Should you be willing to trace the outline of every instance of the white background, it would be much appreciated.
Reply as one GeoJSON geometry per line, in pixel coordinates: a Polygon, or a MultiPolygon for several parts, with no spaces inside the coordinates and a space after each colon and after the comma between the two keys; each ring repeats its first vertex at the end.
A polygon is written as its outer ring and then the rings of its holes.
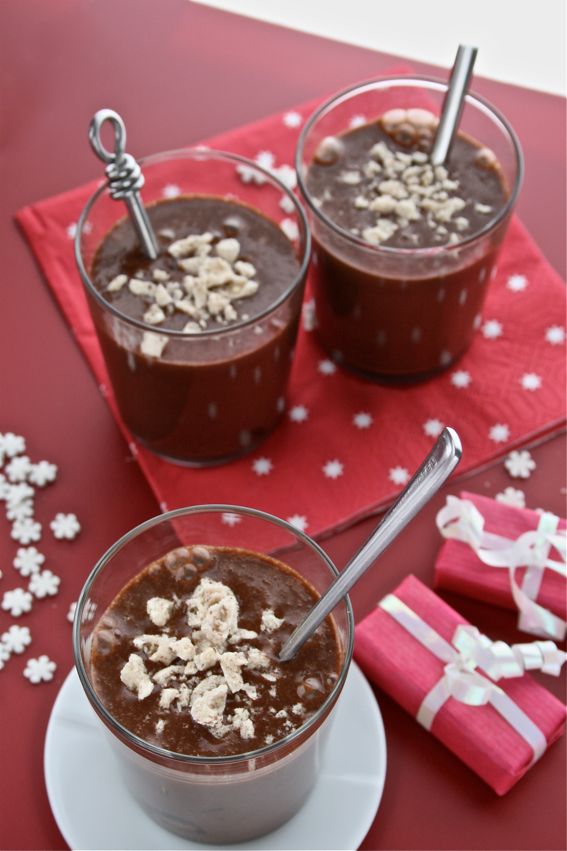
{"type": "Polygon", "coordinates": [[[479,47],[475,70],[478,75],[563,95],[566,91],[567,0],[438,0],[296,0],[196,0],[201,3],[307,32],[441,66],[450,67],[459,42],[479,47]]]}

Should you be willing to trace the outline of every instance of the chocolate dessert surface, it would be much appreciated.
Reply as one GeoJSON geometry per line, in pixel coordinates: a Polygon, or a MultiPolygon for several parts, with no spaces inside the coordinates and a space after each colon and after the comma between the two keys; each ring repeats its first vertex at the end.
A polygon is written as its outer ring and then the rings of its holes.
{"type": "Polygon", "coordinates": [[[148,565],[119,592],[97,625],[93,634],[90,665],[93,687],[107,710],[118,722],[140,738],[174,753],[210,757],[227,756],[253,751],[281,740],[297,729],[321,707],[337,681],[343,659],[333,619],[328,618],[290,663],[277,662],[280,648],[317,599],[317,592],[289,566],[262,554],[242,549],[198,545],[178,548],[148,565]]]}
{"type": "Polygon", "coordinates": [[[273,429],[285,408],[284,396],[296,339],[304,280],[299,280],[300,264],[293,244],[277,224],[257,210],[233,200],[213,196],[195,195],[159,202],[147,208],[161,247],[158,259],[151,261],[141,253],[130,221],[122,220],[105,236],[94,257],[91,272],[92,281],[104,300],[126,318],[121,323],[91,297],[91,310],[121,415],[131,432],[153,451],[170,459],[200,464],[224,462],[250,450],[273,429]],[[146,331],[128,323],[128,318],[145,324],[146,331]]]}
{"type": "Polygon", "coordinates": [[[402,249],[417,249],[456,244],[480,231],[495,218],[506,202],[508,195],[501,169],[493,153],[478,141],[462,133],[456,134],[447,163],[433,167],[429,157],[437,126],[437,117],[423,109],[392,109],[376,120],[326,139],[319,145],[308,171],[307,185],[318,209],[343,229],[373,245],[402,249]]]}

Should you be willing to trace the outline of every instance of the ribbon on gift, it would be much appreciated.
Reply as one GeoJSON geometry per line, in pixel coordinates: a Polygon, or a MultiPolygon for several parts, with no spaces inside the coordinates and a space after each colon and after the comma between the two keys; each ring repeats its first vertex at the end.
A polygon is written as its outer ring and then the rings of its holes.
{"type": "Polygon", "coordinates": [[[450,644],[395,595],[391,594],[380,600],[379,606],[392,617],[419,642],[445,664],[443,675],[423,699],[415,718],[429,731],[438,712],[450,697],[470,706],[482,706],[489,703],[526,742],[534,752],[532,763],[539,759],[547,747],[546,738],[537,726],[494,680],[521,676],[529,669],[558,676],[567,656],[551,641],[537,641],[527,644],[508,645],[501,641],[493,642],[471,625],[458,625],[450,644]]]}
{"type": "Polygon", "coordinates": [[[470,500],[447,496],[446,505],[437,513],[436,522],[440,533],[447,539],[454,539],[469,545],[481,562],[489,566],[508,570],[512,596],[519,612],[518,628],[522,631],[562,641],[567,631],[567,622],[535,601],[539,590],[544,571],[551,570],[567,578],[566,558],[567,544],[566,530],[558,531],[559,518],[548,512],[542,512],[537,529],[523,533],[515,541],[484,531],[484,517],[470,500]],[[526,570],[521,586],[516,580],[516,570],[524,566],[526,570]],[[558,561],[550,558],[549,554],[552,547],[558,552],[562,560],[558,561]]]}

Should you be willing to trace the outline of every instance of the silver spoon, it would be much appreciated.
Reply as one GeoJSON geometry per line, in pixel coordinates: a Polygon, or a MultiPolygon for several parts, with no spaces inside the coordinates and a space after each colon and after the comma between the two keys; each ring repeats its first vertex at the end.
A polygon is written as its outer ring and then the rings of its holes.
{"type": "Polygon", "coordinates": [[[101,109],[95,113],[89,127],[89,141],[94,152],[106,165],[106,172],[111,197],[115,200],[123,200],[126,205],[133,225],[143,250],[148,257],[153,260],[157,258],[159,251],[156,237],[139,193],[144,184],[144,178],[140,166],[130,154],[125,153],[126,133],[124,122],[119,114],[110,109],[101,109]],[[115,145],[114,152],[108,151],[104,146],[101,139],[101,129],[106,120],[111,123],[114,131],[115,145]]]}
{"type": "Polygon", "coordinates": [[[351,588],[439,489],[460,461],[462,450],[460,439],[454,429],[446,427],[443,431],[428,456],[386,514],[378,527],[317,602],[303,621],[295,630],[280,651],[279,660],[284,662],[291,659],[351,588]]]}
{"type": "Polygon", "coordinates": [[[448,88],[446,93],[438,126],[430,157],[431,163],[435,166],[443,164],[447,157],[456,131],[459,123],[464,103],[464,99],[468,89],[478,49],[475,47],[459,45],[454,64],[451,73],[448,88]]]}

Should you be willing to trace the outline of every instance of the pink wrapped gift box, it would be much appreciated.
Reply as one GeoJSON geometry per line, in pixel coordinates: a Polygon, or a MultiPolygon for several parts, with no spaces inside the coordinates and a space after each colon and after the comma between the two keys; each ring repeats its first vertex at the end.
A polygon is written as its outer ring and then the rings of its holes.
{"type": "MultiPolygon", "coordinates": [[[[480,560],[471,546],[463,541],[449,539],[443,544],[437,558],[435,568],[435,586],[505,608],[517,609],[512,595],[509,570],[490,566],[480,560]]],[[[484,528],[487,533],[497,535],[515,542],[524,533],[538,529],[542,517],[541,513],[525,508],[519,508],[498,502],[490,498],[463,491],[459,498],[472,502],[484,519],[484,528]]],[[[543,570],[539,582],[539,589],[535,598],[538,604],[565,621],[567,617],[567,586],[565,577],[552,570],[543,570]]],[[[518,584],[522,587],[526,567],[519,567],[514,576],[518,584]]],[[[557,526],[558,531],[565,530],[567,524],[564,519],[559,519],[557,526]]],[[[561,557],[552,547],[549,555],[553,558],[561,557]]]]}
{"type": "MultiPolygon", "coordinates": [[[[522,716],[520,723],[536,734],[535,739],[540,741],[534,748],[515,728],[491,702],[480,705],[469,705],[445,693],[435,711],[424,713],[424,705],[433,690],[439,695],[447,678],[451,676],[451,668],[422,643],[391,613],[382,606],[392,602],[411,616],[416,615],[425,628],[434,630],[441,642],[451,643],[459,626],[468,625],[466,620],[411,574],[356,627],[355,658],[368,677],[398,702],[408,713],[417,718],[442,742],[500,795],[506,793],[526,772],[545,749],[562,735],[565,723],[565,708],[554,696],[527,674],[490,684],[498,698],[505,702],[513,714],[522,716]]],[[[548,646],[552,642],[537,642],[548,646]]]]}

